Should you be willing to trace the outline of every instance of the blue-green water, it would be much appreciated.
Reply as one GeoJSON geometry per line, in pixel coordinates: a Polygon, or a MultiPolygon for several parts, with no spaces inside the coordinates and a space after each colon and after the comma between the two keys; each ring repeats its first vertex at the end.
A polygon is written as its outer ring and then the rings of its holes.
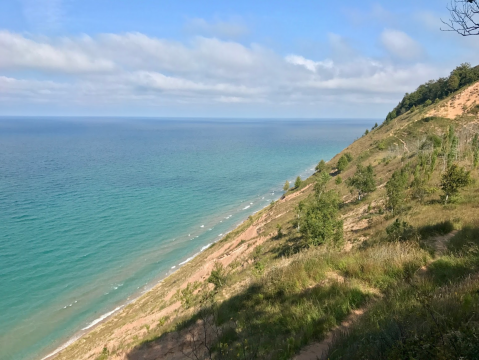
{"type": "Polygon", "coordinates": [[[49,353],[79,331],[89,327],[105,314],[110,312],[178,267],[183,262],[233,228],[248,216],[279,197],[285,180],[293,180],[298,175],[306,177],[321,158],[329,159],[363,133],[375,121],[359,120],[243,120],[94,119],[0,118],[0,359],[35,359],[49,353]]]}

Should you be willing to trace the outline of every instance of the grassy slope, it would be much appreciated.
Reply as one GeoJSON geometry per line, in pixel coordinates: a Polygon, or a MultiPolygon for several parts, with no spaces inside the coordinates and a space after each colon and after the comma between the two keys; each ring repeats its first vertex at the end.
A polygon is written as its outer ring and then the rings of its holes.
{"type": "MultiPolygon", "coordinates": [[[[299,234],[293,225],[296,205],[311,194],[317,174],[306,180],[300,189],[288,191],[288,201],[279,201],[257,214],[221,242],[232,242],[238,234],[263,217],[258,237],[245,242],[255,250],[229,265],[227,285],[211,298],[215,311],[210,314],[221,333],[219,337],[211,336],[216,356],[223,358],[261,358],[288,359],[309,343],[323,339],[330,330],[340,323],[356,308],[368,309],[352,328],[348,336],[342,337],[331,349],[330,358],[452,358],[460,354],[469,359],[477,355],[478,318],[479,257],[470,242],[478,242],[479,192],[477,169],[472,172],[475,183],[461,191],[461,197],[456,203],[445,206],[439,200],[439,184],[442,166],[440,158],[427,186],[432,190],[423,203],[409,199],[408,208],[400,217],[418,229],[424,228],[421,238],[399,243],[385,241],[385,228],[396,219],[384,212],[385,184],[394,170],[401,168],[407,161],[416,164],[420,145],[429,133],[442,135],[450,124],[454,124],[463,144],[471,140],[471,129],[479,132],[476,117],[467,113],[454,119],[439,118],[422,121],[429,111],[448,102],[449,97],[439,103],[401,116],[356,141],[328,163],[335,164],[341,155],[349,151],[355,159],[341,175],[343,183],[337,186],[332,180],[327,186],[340,192],[344,202],[341,212],[345,222],[346,248],[301,248],[299,234]],[[353,175],[357,163],[374,166],[378,189],[358,203],[343,180],[353,175]],[[449,250],[440,252],[435,244],[437,237],[426,227],[449,220],[459,232],[451,240],[449,250]],[[282,225],[284,235],[280,239],[275,236],[277,223],[282,225]],[[270,235],[264,243],[256,245],[255,241],[266,234],[270,235]]],[[[166,295],[200,267],[203,261],[221,244],[217,244],[170,277],[161,285],[62,353],[61,359],[81,358],[87,352],[100,358],[156,358],[155,348],[173,331],[191,329],[202,314],[196,312],[201,306],[201,294],[209,293],[205,287],[196,294],[189,294],[193,307],[182,306],[167,319],[154,319],[158,324],[137,332],[110,347],[115,328],[173,305],[178,299],[163,300],[166,295]],[[102,356],[98,351],[104,343],[108,350],[102,356]]],[[[469,169],[471,161],[467,158],[458,162],[469,169]]]]}

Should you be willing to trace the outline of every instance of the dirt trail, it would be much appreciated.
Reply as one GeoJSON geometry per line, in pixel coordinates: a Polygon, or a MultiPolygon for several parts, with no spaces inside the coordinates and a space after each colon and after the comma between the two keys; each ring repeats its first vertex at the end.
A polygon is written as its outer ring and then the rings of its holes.
{"type": "Polygon", "coordinates": [[[359,319],[366,311],[366,309],[356,309],[358,310],[353,310],[351,314],[338,326],[329,333],[324,340],[320,342],[314,343],[304,348],[293,360],[319,360],[326,359],[330,348],[334,342],[336,338],[342,334],[346,333],[353,323],[359,319]]]}
{"type": "MultiPolygon", "coordinates": [[[[367,312],[367,308],[360,308],[362,309],[353,310],[351,314],[341,324],[329,332],[324,340],[320,342],[313,343],[303,348],[299,354],[292,359],[296,360],[320,360],[327,359],[328,354],[330,349],[337,337],[348,332],[349,328],[363,315],[367,312]]],[[[450,233],[445,235],[433,237],[431,243],[435,250],[440,254],[444,253],[446,250],[448,241],[459,231],[455,230],[450,233]]],[[[343,282],[346,280],[341,275],[328,273],[328,278],[336,279],[339,282],[343,282]]],[[[418,276],[424,276],[427,272],[427,265],[419,269],[418,276]]],[[[381,294],[373,289],[368,288],[366,289],[378,295],[381,294]]]]}
{"type": "Polygon", "coordinates": [[[458,231],[456,230],[455,230],[450,233],[445,235],[439,236],[432,238],[432,245],[436,251],[440,254],[444,253],[447,249],[447,244],[450,239],[456,235],[458,231]]]}

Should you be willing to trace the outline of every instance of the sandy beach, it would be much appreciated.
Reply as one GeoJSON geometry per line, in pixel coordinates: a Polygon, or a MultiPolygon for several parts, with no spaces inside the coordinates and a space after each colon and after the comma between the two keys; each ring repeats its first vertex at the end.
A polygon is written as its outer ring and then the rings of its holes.
{"type": "MultiPolygon", "coordinates": [[[[155,342],[155,347],[132,351],[129,345],[140,337],[147,336],[151,330],[158,326],[159,321],[167,323],[177,317],[183,315],[191,314],[192,309],[184,310],[176,296],[177,292],[196,282],[205,282],[217,261],[226,267],[235,262],[241,267],[245,267],[251,262],[250,255],[258,245],[262,244],[274,234],[264,234],[263,228],[267,223],[285,214],[273,214],[269,206],[255,214],[253,223],[250,218],[245,221],[234,230],[187,262],[152,288],[131,302],[108,313],[63,345],[48,355],[43,359],[94,359],[106,348],[110,352],[115,352],[108,359],[182,359],[188,345],[184,340],[188,335],[171,333],[163,337],[161,342],[155,342]]],[[[277,201],[282,204],[312,189],[310,185],[297,192],[295,192],[277,201]]],[[[249,285],[244,282],[237,285],[234,291],[238,291],[249,285]]]]}

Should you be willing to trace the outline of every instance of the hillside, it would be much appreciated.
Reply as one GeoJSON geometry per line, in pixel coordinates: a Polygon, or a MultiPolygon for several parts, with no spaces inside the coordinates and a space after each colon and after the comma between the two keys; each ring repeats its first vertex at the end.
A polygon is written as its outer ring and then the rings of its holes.
{"type": "Polygon", "coordinates": [[[293,189],[288,190],[283,198],[248,219],[241,226],[187,264],[152,290],[58,354],[56,359],[256,359],[314,359],[318,358],[343,359],[426,359],[479,359],[479,189],[477,164],[479,157],[479,83],[472,82],[433,101],[425,101],[387,119],[322,166],[318,166],[318,172],[293,189]]]}

